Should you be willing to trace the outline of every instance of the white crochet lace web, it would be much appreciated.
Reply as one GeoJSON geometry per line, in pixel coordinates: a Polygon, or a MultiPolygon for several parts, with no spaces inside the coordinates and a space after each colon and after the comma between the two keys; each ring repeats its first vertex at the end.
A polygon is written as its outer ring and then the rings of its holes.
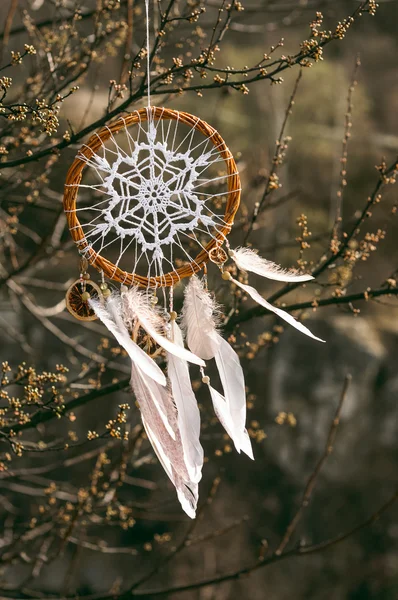
{"type": "Polygon", "coordinates": [[[197,253],[213,238],[224,222],[223,217],[228,191],[228,176],[225,161],[210,139],[179,121],[163,120],[153,120],[150,115],[148,121],[141,121],[129,128],[125,127],[115,136],[111,134],[109,141],[88,159],[84,155],[80,155],[95,174],[97,179],[79,184],[80,192],[76,209],[84,234],[82,241],[86,241],[97,253],[104,256],[126,271],[135,272],[148,276],[158,276],[177,268],[185,261],[192,262],[197,253]]]}

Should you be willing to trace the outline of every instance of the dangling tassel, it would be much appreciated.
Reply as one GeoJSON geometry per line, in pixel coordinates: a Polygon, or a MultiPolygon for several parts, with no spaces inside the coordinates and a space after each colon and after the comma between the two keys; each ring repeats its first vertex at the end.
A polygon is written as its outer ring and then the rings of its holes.
{"type": "Polygon", "coordinates": [[[102,304],[99,300],[93,299],[89,299],[88,303],[105,326],[114,336],[118,342],[128,354],[133,364],[137,365],[146,375],[154,380],[161,385],[166,386],[166,379],[163,373],[154,360],[139,347],[131,338],[128,330],[122,318],[122,307],[120,295],[116,291],[102,304]]]}
{"type": "Polygon", "coordinates": [[[197,277],[193,275],[185,291],[185,297],[183,311],[183,325],[186,333],[189,349],[202,358],[210,359],[215,358],[224,392],[224,397],[209,385],[209,380],[207,376],[203,376],[203,381],[208,384],[215,411],[221,423],[235,444],[237,451],[243,450],[249,457],[253,458],[250,440],[245,428],[246,414],[246,397],[243,371],[238,356],[231,346],[221,336],[218,332],[216,323],[217,307],[212,297],[197,277]]]}
{"type": "MultiPolygon", "coordinates": [[[[170,381],[173,398],[177,409],[177,420],[178,428],[181,438],[186,466],[190,480],[196,483],[200,481],[202,473],[203,459],[203,450],[199,440],[200,434],[200,413],[194,393],[191,384],[188,366],[187,362],[168,352],[167,353],[168,375],[170,381]]],[[[178,346],[183,347],[183,337],[181,331],[174,318],[171,323],[171,332],[173,342],[178,346]]]]}
{"type": "Polygon", "coordinates": [[[261,257],[254,251],[248,248],[238,248],[235,250],[229,250],[229,254],[232,259],[240,270],[247,272],[251,272],[266,278],[283,282],[305,282],[314,279],[311,275],[305,274],[300,274],[296,271],[292,270],[286,270],[276,264],[261,257]]]}
{"type": "Polygon", "coordinates": [[[142,421],[149,440],[165,471],[176,488],[178,497],[183,509],[190,517],[194,519],[198,498],[198,487],[197,483],[201,477],[201,466],[196,472],[196,481],[191,480],[188,467],[185,460],[186,452],[179,428],[179,418],[170,390],[159,385],[133,364],[132,371],[131,384],[141,411],[142,421]]]}
{"type": "Polygon", "coordinates": [[[123,317],[128,326],[132,326],[134,321],[138,321],[141,325],[157,344],[163,348],[168,352],[184,360],[202,366],[206,365],[203,360],[183,347],[177,345],[163,335],[161,331],[165,329],[165,323],[160,313],[154,306],[150,306],[147,296],[136,288],[124,289],[122,293],[123,317]]]}
{"type": "Polygon", "coordinates": [[[253,300],[278,316],[294,327],[302,333],[320,342],[324,342],[325,341],[313,335],[311,331],[300,322],[298,321],[291,315],[282,309],[275,307],[262,297],[255,288],[240,282],[232,277],[228,272],[223,272],[229,275],[228,279],[247,293],[253,300]]]}

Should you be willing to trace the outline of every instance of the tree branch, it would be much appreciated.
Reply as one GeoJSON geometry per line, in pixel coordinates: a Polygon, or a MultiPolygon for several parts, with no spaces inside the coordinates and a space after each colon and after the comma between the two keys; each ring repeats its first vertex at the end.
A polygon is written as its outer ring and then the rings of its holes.
{"type": "MultiPolygon", "coordinates": [[[[398,296],[398,288],[391,288],[385,287],[380,289],[371,290],[343,296],[326,298],[321,300],[316,300],[316,306],[313,301],[300,302],[282,307],[284,311],[290,312],[307,309],[327,306],[348,304],[357,301],[369,300],[384,296],[398,296]]],[[[256,306],[247,311],[233,316],[227,323],[225,327],[225,331],[231,331],[239,324],[246,322],[252,319],[272,314],[264,308],[260,306],[256,306]]]]}

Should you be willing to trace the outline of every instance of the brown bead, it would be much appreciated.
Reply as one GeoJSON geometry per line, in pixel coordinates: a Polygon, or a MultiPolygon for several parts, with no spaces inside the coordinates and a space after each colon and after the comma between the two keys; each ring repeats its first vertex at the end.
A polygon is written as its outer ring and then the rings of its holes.
{"type": "Polygon", "coordinates": [[[89,292],[86,291],[81,294],[82,301],[87,302],[90,298],[91,297],[89,293],[89,292]]]}
{"type": "Polygon", "coordinates": [[[90,276],[89,273],[85,272],[84,274],[83,272],[83,279],[86,280],[90,280],[90,276]]]}
{"type": "Polygon", "coordinates": [[[85,272],[87,270],[88,266],[88,260],[85,258],[81,258],[80,263],[80,270],[81,272],[85,272]]]}
{"type": "Polygon", "coordinates": [[[231,273],[227,271],[224,271],[222,274],[222,279],[227,281],[232,279],[231,273]]]}

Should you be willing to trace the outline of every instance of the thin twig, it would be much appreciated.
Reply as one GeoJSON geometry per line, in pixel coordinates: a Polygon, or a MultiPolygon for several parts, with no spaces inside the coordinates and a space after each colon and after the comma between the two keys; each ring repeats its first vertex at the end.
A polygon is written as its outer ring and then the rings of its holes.
{"type": "Polygon", "coordinates": [[[19,0],[10,0],[10,3],[7,15],[5,21],[4,28],[2,36],[2,40],[0,37],[0,64],[2,63],[4,51],[8,44],[11,32],[11,29],[13,21],[18,4],[19,0]]]}
{"type": "Polygon", "coordinates": [[[333,446],[340,421],[341,414],[344,402],[352,379],[351,375],[347,375],[344,382],[343,388],[335,415],[330,428],[324,451],[320,459],[316,465],[308,481],[304,491],[303,497],[298,510],[289,524],[281,541],[275,553],[277,555],[282,554],[296,529],[302,517],[305,510],[309,504],[319,475],[323,467],[333,450],[333,446]]]}
{"type": "Polygon", "coordinates": [[[189,545],[192,535],[200,520],[206,507],[207,507],[211,504],[220,484],[220,479],[216,478],[213,482],[205,502],[203,502],[197,510],[197,514],[196,519],[191,522],[181,541],[177,544],[175,548],[145,575],[137,581],[130,589],[131,592],[144,583],[150,580],[155,575],[178,554],[189,545]]]}
{"type": "MultiPolygon", "coordinates": [[[[152,88],[151,92],[153,96],[158,95],[179,94],[183,92],[194,92],[229,87],[239,88],[239,86],[266,80],[273,82],[285,71],[295,65],[299,66],[304,60],[312,57],[312,51],[301,51],[291,58],[281,57],[266,67],[275,66],[265,73],[259,66],[256,74],[251,77],[246,77],[248,71],[245,71],[241,79],[232,81],[227,78],[221,82],[216,81],[206,84],[201,83],[191,85],[170,87],[163,87],[168,75],[182,74],[186,69],[186,64],[178,68],[172,68],[168,71],[152,79],[152,88]]],[[[145,78],[143,78],[142,83],[136,92],[131,94],[119,105],[99,119],[95,121],[76,134],[53,145],[37,151],[30,155],[1,162],[2,169],[18,166],[37,160],[76,143],[90,133],[104,125],[111,119],[121,114],[132,104],[143,98],[147,92],[145,78]]],[[[369,0],[365,0],[352,12],[351,19],[354,19],[365,10],[369,0]]],[[[176,0],[171,0],[165,12],[165,17],[160,25],[160,30],[163,30],[168,21],[168,12],[176,0]]],[[[151,55],[151,64],[161,42],[162,37],[158,34],[151,55]]],[[[336,39],[332,36],[319,43],[319,47],[323,48],[336,39]]],[[[211,66],[203,65],[194,68],[200,73],[200,69],[213,70],[211,66]]],[[[222,69],[214,69],[221,73],[222,69]]]]}
{"type": "Polygon", "coordinates": [[[357,74],[361,63],[359,57],[357,57],[347,97],[347,107],[345,115],[344,134],[342,146],[342,152],[340,160],[341,165],[340,174],[340,184],[336,196],[336,201],[335,218],[332,230],[332,240],[336,244],[338,244],[341,231],[342,215],[342,208],[344,192],[347,182],[347,170],[348,148],[348,144],[351,137],[352,115],[353,105],[353,97],[356,85],[357,85],[357,74]]]}
{"type": "MultiPolygon", "coordinates": [[[[342,305],[346,305],[356,301],[368,301],[383,296],[398,296],[398,288],[382,287],[384,288],[373,289],[348,295],[334,296],[320,300],[316,300],[316,308],[320,307],[342,305]]],[[[247,311],[237,314],[227,322],[225,327],[225,331],[232,331],[237,325],[250,320],[256,318],[271,314],[268,310],[260,306],[256,306],[247,311]]],[[[308,309],[314,309],[314,301],[301,302],[283,306],[283,310],[290,312],[308,309]]]]}
{"type": "Polygon", "coordinates": [[[133,41],[133,32],[134,10],[134,0],[127,0],[127,17],[126,21],[127,25],[126,40],[125,38],[124,52],[120,74],[119,79],[119,85],[123,85],[126,84],[128,77],[128,67],[131,61],[130,57],[133,41]]]}
{"type": "Polygon", "coordinates": [[[277,138],[271,169],[266,181],[265,188],[260,202],[255,206],[252,217],[249,222],[249,226],[247,230],[242,244],[245,245],[253,230],[253,228],[260,214],[266,208],[266,201],[268,197],[274,189],[270,184],[275,176],[278,168],[281,162],[280,157],[281,146],[283,146],[286,127],[290,116],[292,114],[292,110],[302,76],[302,70],[301,68],[296,79],[285,113],[278,139],[277,138]]]}
{"type": "MultiPolygon", "coordinates": [[[[340,535],[325,541],[321,543],[297,548],[279,555],[274,554],[269,557],[250,566],[205,580],[190,584],[160,589],[147,590],[140,592],[129,592],[118,596],[118,600],[127,600],[129,596],[140,597],[145,597],[166,596],[186,591],[189,591],[238,579],[242,577],[250,574],[257,570],[285,559],[301,556],[322,551],[342,542],[373,523],[398,500],[398,492],[396,492],[383,505],[364,521],[348,531],[340,535]]],[[[94,600],[111,600],[111,596],[97,596],[94,600]]],[[[61,600],[70,600],[68,599],[58,599],[61,600]]]]}

